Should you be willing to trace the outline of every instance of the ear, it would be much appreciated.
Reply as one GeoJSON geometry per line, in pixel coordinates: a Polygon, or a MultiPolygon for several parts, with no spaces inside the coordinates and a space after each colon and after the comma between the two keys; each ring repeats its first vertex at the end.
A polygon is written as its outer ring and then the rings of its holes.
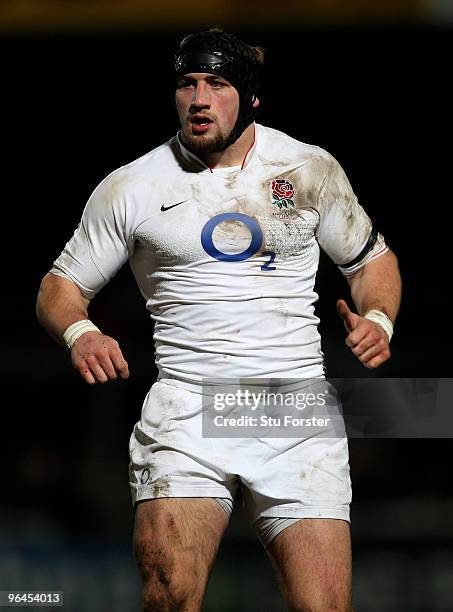
{"type": "Polygon", "coordinates": [[[252,97],[253,105],[252,103],[253,108],[257,108],[260,104],[260,100],[255,95],[252,97]]]}

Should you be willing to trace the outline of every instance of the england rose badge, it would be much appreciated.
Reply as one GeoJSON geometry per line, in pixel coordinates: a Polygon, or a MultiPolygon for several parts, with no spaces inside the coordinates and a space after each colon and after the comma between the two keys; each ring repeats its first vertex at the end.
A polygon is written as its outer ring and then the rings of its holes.
{"type": "Polygon", "coordinates": [[[271,182],[271,187],[272,203],[280,209],[294,207],[294,197],[296,193],[294,186],[292,182],[286,179],[273,179],[271,182]]]}

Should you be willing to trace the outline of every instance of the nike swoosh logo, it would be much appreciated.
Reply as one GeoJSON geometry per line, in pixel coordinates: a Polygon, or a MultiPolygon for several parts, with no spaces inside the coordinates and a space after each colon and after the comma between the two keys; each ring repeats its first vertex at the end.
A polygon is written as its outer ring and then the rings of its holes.
{"type": "Polygon", "coordinates": [[[177,203],[169,206],[161,205],[161,211],[166,211],[171,209],[183,203],[188,201],[189,200],[184,200],[182,201],[177,203]]]}

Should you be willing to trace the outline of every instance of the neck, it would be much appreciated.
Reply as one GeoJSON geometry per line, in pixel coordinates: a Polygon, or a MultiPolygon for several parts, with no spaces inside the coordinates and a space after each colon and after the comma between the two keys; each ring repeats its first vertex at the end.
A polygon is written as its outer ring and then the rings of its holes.
{"type": "Polygon", "coordinates": [[[214,169],[236,166],[241,166],[245,157],[252,146],[255,138],[255,125],[253,123],[248,126],[237,140],[224,151],[204,154],[199,156],[209,168],[214,169]]]}

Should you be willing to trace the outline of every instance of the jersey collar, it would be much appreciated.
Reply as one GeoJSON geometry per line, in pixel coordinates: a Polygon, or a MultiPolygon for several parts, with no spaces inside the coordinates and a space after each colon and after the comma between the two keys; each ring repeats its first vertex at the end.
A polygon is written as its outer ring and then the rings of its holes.
{"type": "MultiPolygon", "coordinates": [[[[180,130],[177,134],[176,139],[182,158],[192,166],[196,166],[199,171],[204,171],[213,172],[199,157],[186,147],[181,138],[181,133],[180,130]]],[[[250,165],[257,147],[259,130],[257,124],[254,124],[254,140],[251,146],[245,155],[241,165],[241,171],[250,165]]]]}

